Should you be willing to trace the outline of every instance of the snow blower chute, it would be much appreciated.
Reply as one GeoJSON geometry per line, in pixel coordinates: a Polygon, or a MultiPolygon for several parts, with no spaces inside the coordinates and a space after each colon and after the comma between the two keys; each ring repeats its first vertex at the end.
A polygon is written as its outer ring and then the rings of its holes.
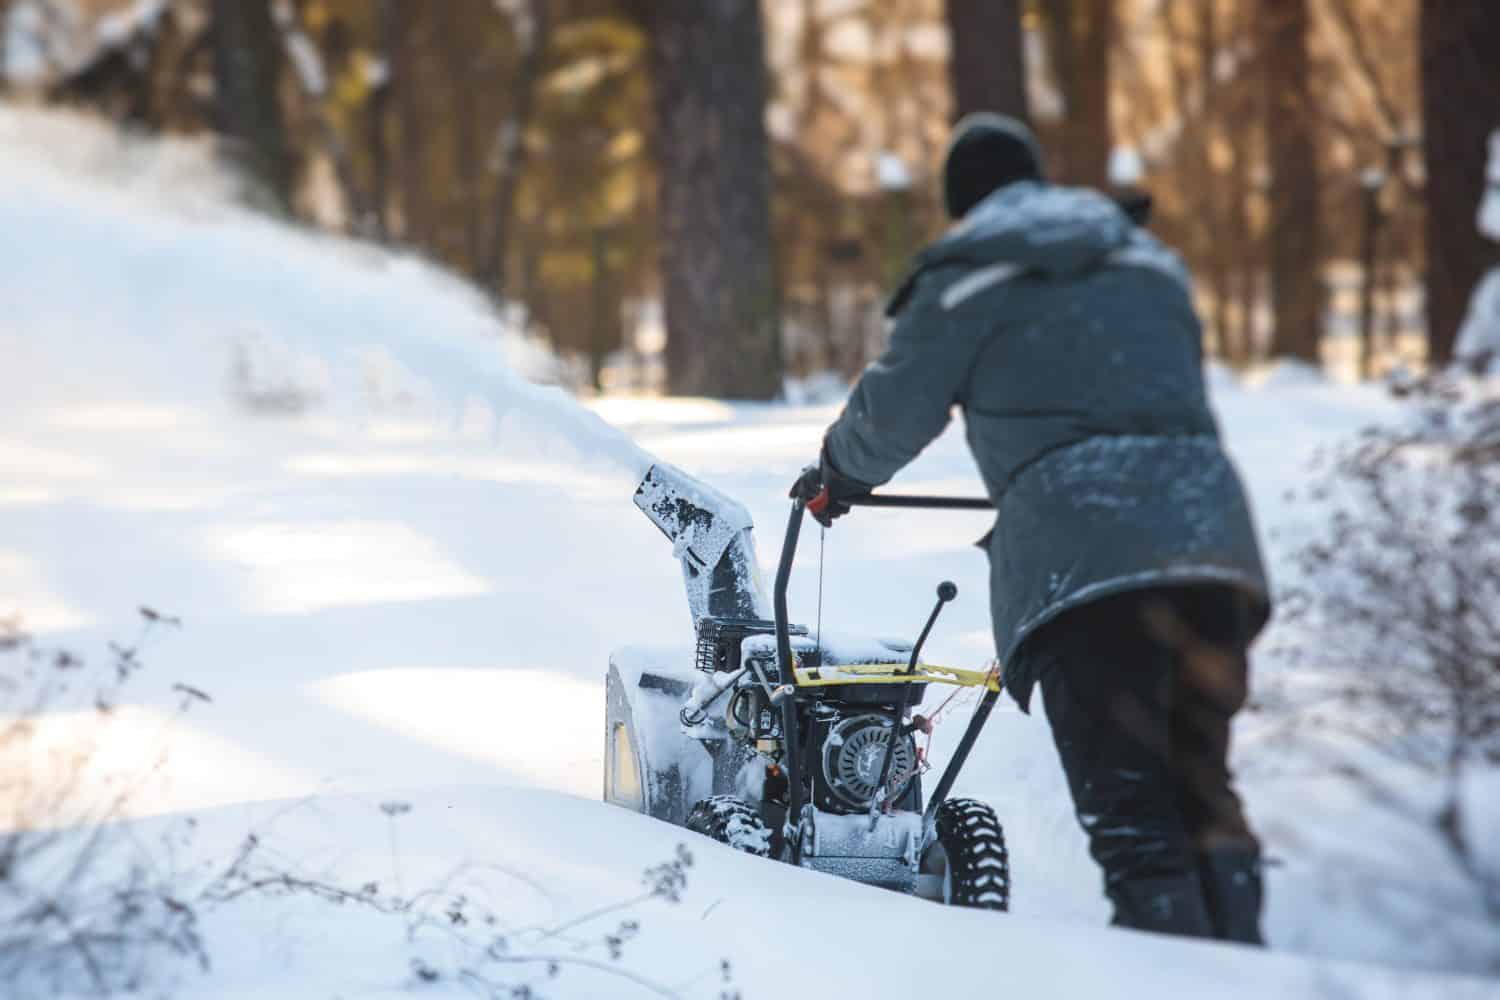
{"type": "MultiPolygon", "coordinates": [[[[987,803],[947,796],[1000,692],[997,672],[939,667],[920,662],[922,648],[944,604],[957,596],[953,583],[939,585],[938,600],[915,644],[880,640],[830,643],[789,622],[786,595],[805,510],[803,501],[793,501],[771,600],[767,603],[754,551],[752,519],[742,506],[672,467],[657,464],[645,474],[634,501],[672,542],[682,570],[696,633],[696,655],[635,648],[615,652],[608,671],[604,799],[686,828],[747,852],[960,906],[1005,910],[1009,901],[1009,866],[1002,828],[987,803]],[[979,706],[929,798],[922,795],[923,760],[914,737],[931,723],[913,713],[930,684],[983,688],[979,706]]],[[[873,495],[855,504],[889,507],[992,508],[988,500],[873,495]]]]}

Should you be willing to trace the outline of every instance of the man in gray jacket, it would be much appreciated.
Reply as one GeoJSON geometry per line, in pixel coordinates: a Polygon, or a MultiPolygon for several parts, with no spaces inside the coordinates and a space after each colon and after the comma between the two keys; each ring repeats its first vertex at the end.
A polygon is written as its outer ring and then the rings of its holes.
{"type": "Polygon", "coordinates": [[[1199,327],[1182,262],[1101,193],[1046,184],[1041,152],[1024,124],[984,114],[960,122],[945,165],[945,197],[956,226],[921,254],[887,309],[895,324],[886,353],[866,370],[825,439],[821,460],[793,488],[825,525],[850,509],[843,501],[885,483],[945,429],[954,405],[964,412],[968,441],[999,515],[988,548],[995,636],[1007,688],[1024,710],[1038,684],[1076,807],[1121,926],[1261,944],[1259,846],[1242,813],[1227,765],[1230,721],[1246,699],[1247,647],[1269,617],[1268,587],[1244,490],[1224,451],[1206,398],[1199,327]]]}

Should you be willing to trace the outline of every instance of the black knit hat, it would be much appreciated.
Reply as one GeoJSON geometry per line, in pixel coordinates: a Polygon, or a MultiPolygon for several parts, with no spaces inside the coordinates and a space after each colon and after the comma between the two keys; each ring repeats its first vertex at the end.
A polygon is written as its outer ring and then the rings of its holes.
{"type": "Polygon", "coordinates": [[[1023,122],[1005,115],[981,112],[965,116],[955,127],[944,165],[944,197],[949,216],[956,221],[991,193],[1009,184],[1025,180],[1043,180],[1045,176],[1044,158],[1035,136],[1023,122]]]}

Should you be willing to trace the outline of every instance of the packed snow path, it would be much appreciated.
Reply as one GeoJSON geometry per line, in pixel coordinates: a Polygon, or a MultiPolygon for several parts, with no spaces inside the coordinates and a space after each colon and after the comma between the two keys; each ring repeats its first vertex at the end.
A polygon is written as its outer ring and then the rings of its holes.
{"type": "MultiPolygon", "coordinates": [[[[133,809],[143,818],[189,811],[201,820],[194,851],[225,855],[253,828],[302,871],[420,891],[460,865],[493,873],[493,905],[514,925],[558,923],[638,893],[640,869],[669,858],[686,833],[599,803],[604,667],[612,647],[691,643],[676,561],[629,497],[649,453],[676,463],[745,503],[756,517],[763,563],[774,558],[789,485],[838,407],[730,406],[715,402],[605,400],[587,409],[520,376],[546,376],[547,357],[506,332],[466,288],[420,263],[281,228],[230,206],[226,186],[192,147],[125,147],[86,123],[0,113],[0,265],[0,615],[18,611],[41,636],[90,654],[131,631],[141,603],[183,617],[184,629],[158,636],[145,653],[148,669],[110,734],[109,759],[144,766],[165,739],[169,764],[133,809]],[[170,721],[171,682],[188,682],[213,696],[183,721],[170,721]],[[400,801],[411,812],[383,817],[377,804],[400,801]]],[[[1013,916],[955,911],[741,856],[701,841],[681,905],[642,904],[627,967],[682,996],[718,996],[721,957],[746,997],[1012,994],[1031,997],[1482,997],[1500,993],[1492,982],[1374,964],[1482,971],[1452,949],[1475,932],[1462,915],[1434,911],[1370,875],[1398,863],[1441,880],[1441,864],[1335,785],[1303,778],[1248,726],[1239,752],[1252,814],[1285,864],[1270,873],[1272,954],[1111,932],[1044,725],[1007,707],[995,715],[957,791],[992,801],[1008,829],[1016,881],[1013,916]]],[[[832,630],[910,633],[920,626],[938,579],[961,587],[929,647],[932,661],[979,667],[991,654],[979,515],[858,512],[827,535],[824,625],[832,630]]],[[[187,995],[296,997],[397,994],[431,945],[376,915],[305,899],[254,899],[216,913],[206,927],[214,971],[182,980],[187,995]]],[[[1388,410],[1378,393],[1321,386],[1222,386],[1217,403],[1266,523],[1295,538],[1302,514],[1282,500],[1314,446],[1388,410]]],[[[956,426],[899,480],[912,491],[973,492],[978,481],[956,426]]],[[[553,996],[648,996],[646,989],[584,968],[546,985],[553,996]]],[[[817,534],[792,587],[799,618],[814,617],[817,534]]],[[[961,725],[938,732],[939,762],[961,725]]]]}

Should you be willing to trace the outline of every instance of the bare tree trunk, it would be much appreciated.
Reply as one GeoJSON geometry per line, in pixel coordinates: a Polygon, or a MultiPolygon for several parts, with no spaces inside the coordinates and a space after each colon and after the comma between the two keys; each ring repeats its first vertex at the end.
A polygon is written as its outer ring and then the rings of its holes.
{"type": "Polygon", "coordinates": [[[9,16],[10,0],[0,0],[0,95],[8,89],[8,72],[7,59],[9,44],[9,16]]]}
{"type": "Polygon", "coordinates": [[[398,57],[399,29],[396,7],[398,0],[377,0],[376,12],[379,55],[367,108],[368,151],[372,172],[370,206],[374,236],[383,242],[390,240],[389,209],[390,162],[387,129],[391,93],[394,81],[394,67],[398,57]]]}
{"type": "MultiPolygon", "coordinates": [[[[811,136],[818,125],[819,116],[830,104],[831,98],[824,84],[823,69],[832,61],[828,49],[828,28],[820,16],[821,0],[799,0],[800,30],[797,59],[804,68],[802,92],[795,129],[798,135],[811,136]]],[[[830,247],[826,246],[818,253],[814,284],[816,304],[812,313],[818,340],[817,350],[808,350],[807,357],[786,359],[789,367],[796,367],[800,375],[817,370],[835,370],[841,347],[833,302],[833,294],[837,283],[842,280],[841,270],[832,263],[830,247]]],[[[802,167],[799,161],[799,168],[816,174],[817,166],[802,167]]]]}
{"type": "Polygon", "coordinates": [[[426,116],[429,109],[425,96],[421,54],[426,44],[425,34],[431,7],[412,0],[396,0],[396,32],[399,42],[392,68],[392,85],[399,130],[398,173],[403,241],[416,246],[429,246],[433,230],[431,193],[427,186],[426,153],[426,116]]]}
{"type": "Polygon", "coordinates": [[[551,0],[529,0],[523,13],[517,14],[515,28],[520,46],[520,57],[511,89],[511,109],[501,125],[497,139],[499,162],[488,251],[482,274],[482,282],[497,298],[505,293],[510,244],[515,227],[516,195],[527,158],[525,135],[532,119],[537,91],[551,35],[551,0]]]}
{"type": "Polygon", "coordinates": [[[1219,75],[1220,31],[1214,2],[1198,3],[1197,24],[1198,73],[1202,94],[1203,140],[1200,144],[1199,163],[1203,180],[1203,205],[1208,229],[1209,280],[1214,296],[1214,307],[1211,321],[1221,359],[1227,361],[1235,354],[1231,342],[1229,315],[1232,296],[1230,274],[1230,244],[1223,235],[1234,230],[1222,198],[1223,186],[1209,151],[1212,143],[1220,133],[1221,109],[1219,75]]]}
{"type": "Polygon", "coordinates": [[[1100,187],[1107,183],[1109,158],[1113,141],[1109,111],[1110,67],[1113,27],[1113,0],[1054,0],[1048,5],[1051,46],[1056,74],[1065,99],[1066,117],[1063,127],[1061,177],[1068,183],[1100,187]]]}
{"type": "Polygon", "coordinates": [[[1179,144],[1175,157],[1180,174],[1187,227],[1185,246],[1193,259],[1206,259],[1215,308],[1205,318],[1205,328],[1210,334],[1220,357],[1227,359],[1231,354],[1228,317],[1231,295],[1224,232],[1228,231],[1217,195],[1218,185],[1210,154],[1218,131],[1218,85],[1214,70],[1218,54],[1217,27],[1213,3],[1166,1],[1159,11],[1163,33],[1167,42],[1177,116],[1184,122],[1192,121],[1193,139],[1179,144]],[[1193,25],[1190,38],[1181,31],[1182,20],[1193,25]]]}
{"type": "Polygon", "coordinates": [[[1421,66],[1423,97],[1427,217],[1426,303],[1430,362],[1441,365],[1451,359],[1454,344],[1471,292],[1496,252],[1477,232],[1474,217],[1485,187],[1486,141],[1488,133],[1500,124],[1500,5],[1492,2],[1451,3],[1446,0],[1423,0],[1421,14],[1421,66]]]}
{"type": "MultiPolygon", "coordinates": [[[[1231,171],[1229,204],[1231,231],[1242,234],[1247,245],[1240,248],[1234,268],[1234,291],[1238,299],[1238,317],[1232,347],[1228,352],[1231,365],[1242,369],[1248,367],[1257,355],[1256,311],[1258,303],[1258,282],[1260,254],[1256,252],[1256,240],[1251,212],[1250,156],[1248,150],[1235,150],[1231,171]]],[[[1230,295],[1230,288],[1226,285],[1225,295],[1230,295]]]]}
{"type": "Polygon", "coordinates": [[[285,129],[279,93],[283,62],[280,34],[274,21],[270,0],[212,0],[215,95],[215,127],[282,209],[290,208],[293,184],[292,160],[285,129]]]}
{"type": "Polygon", "coordinates": [[[1315,106],[1311,90],[1308,48],[1310,26],[1308,0],[1261,0],[1259,37],[1267,99],[1266,126],[1271,177],[1269,234],[1271,287],[1274,316],[1272,355],[1288,356],[1319,365],[1324,300],[1320,180],[1316,155],[1318,144],[1315,106]]]}
{"type": "Polygon", "coordinates": [[[479,182],[481,164],[474,85],[474,67],[477,48],[470,29],[472,22],[459,5],[450,1],[435,6],[442,18],[440,26],[442,59],[450,86],[451,102],[445,111],[453,133],[451,151],[457,190],[449,192],[451,202],[457,202],[463,237],[460,250],[464,272],[477,278],[482,271],[481,222],[479,182]]]}
{"type": "Polygon", "coordinates": [[[369,234],[371,221],[366,209],[348,146],[329,114],[327,70],[322,61],[320,51],[302,25],[298,8],[288,3],[281,7],[275,19],[285,45],[297,70],[294,74],[317,130],[342,192],[347,219],[346,228],[351,232],[362,235],[369,234]]]}
{"type": "Polygon", "coordinates": [[[597,391],[603,391],[603,370],[608,355],[619,343],[619,310],[617,300],[613,293],[608,262],[610,233],[600,226],[590,233],[590,331],[588,352],[592,387],[597,391]]]}
{"type": "Polygon", "coordinates": [[[1020,0],[946,0],[946,16],[950,39],[949,67],[952,84],[955,119],[976,111],[998,111],[1025,121],[1029,120],[1020,0]]]}
{"type": "Polygon", "coordinates": [[[1367,180],[1362,186],[1362,213],[1360,241],[1360,289],[1359,312],[1360,353],[1359,370],[1360,378],[1372,378],[1376,376],[1375,294],[1378,277],[1379,231],[1384,218],[1380,202],[1382,185],[1367,180]]]}
{"type": "Polygon", "coordinates": [[[758,0],[655,0],[643,5],[652,74],[660,174],[659,192],[661,269],[668,338],[666,356],[672,393],[766,399],[780,394],[782,373],[778,289],[771,232],[768,140],[764,120],[767,88],[761,8],[758,0]]]}
{"type": "MultiPolygon", "coordinates": [[[[1267,157],[1265,129],[1242,128],[1231,144],[1230,190],[1227,201],[1231,231],[1239,235],[1244,244],[1231,255],[1238,305],[1237,344],[1237,367],[1243,368],[1264,357],[1266,344],[1259,319],[1262,303],[1268,239],[1263,226],[1256,226],[1257,215],[1268,215],[1263,206],[1266,187],[1256,175],[1259,166],[1267,157]]],[[[1225,122],[1262,122],[1266,119],[1267,89],[1257,78],[1248,76],[1220,95],[1229,103],[1225,110],[1225,122]]],[[[1254,39],[1259,17],[1259,8],[1246,4],[1235,9],[1225,37],[1254,39]]]]}

